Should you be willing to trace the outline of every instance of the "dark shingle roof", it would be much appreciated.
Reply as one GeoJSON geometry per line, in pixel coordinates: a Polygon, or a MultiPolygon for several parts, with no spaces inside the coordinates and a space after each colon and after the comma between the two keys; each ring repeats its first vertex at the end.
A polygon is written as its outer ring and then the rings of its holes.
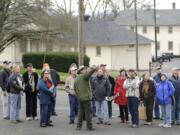
{"type": "MultiPolygon", "coordinates": [[[[157,21],[157,25],[160,26],[180,26],[180,9],[175,9],[173,10],[157,10],[157,16],[156,14],[157,21]]],[[[139,10],[137,11],[138,17],[138,25],[150,25],[150,26],[154,25],[154,11],[152,10],[139,10]]],[[[135,23],[134,14],[134,10],[128,10],[124,11],[121,11],[116,20],[117,23],[121,25],[134,25],[135,23]]]]}
{"type": "MultiPolygon", "coordinates": [[[[112,21],[106,21],[100,20],[102,21],[90,21],[85,23],[85,43],[88,45],[124,45],[135,44],[136,38],[135,33],[128,30],[119,25],[112,21]]],[[[153,41],[138,34],[139,44],[149,44],[153,42],[153,41]]]]}

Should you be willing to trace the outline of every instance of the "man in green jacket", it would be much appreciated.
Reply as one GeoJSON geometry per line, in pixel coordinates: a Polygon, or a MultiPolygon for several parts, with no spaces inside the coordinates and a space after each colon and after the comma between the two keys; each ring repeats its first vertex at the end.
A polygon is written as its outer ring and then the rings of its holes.
{"type": "Polygon", "coordinates": [[[78,117],[77,130],[81,130],[82,127],[83,117],[85,114],[85,118],[87,122],[87,130],[89,131],[94,130],[92,126],[92,123],[91,108],[92,92],[90,88],[90,84],[89,80],[91,76],[96,70],[96,68],[91,69],[89,72],[88,72],[86,67],[82,66],[81,65],[78,71],[79,76],[76,78],[74,86],[77,98],[78,98],[79,102],[79,108],[78,117]]]}

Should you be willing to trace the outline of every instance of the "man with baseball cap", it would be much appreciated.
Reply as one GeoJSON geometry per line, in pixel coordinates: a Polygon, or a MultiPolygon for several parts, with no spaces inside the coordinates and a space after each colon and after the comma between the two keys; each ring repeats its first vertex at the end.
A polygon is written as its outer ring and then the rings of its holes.
{"type": "Polygon", "coordinates": [[[31,120],[31,117],[35,120],[39,119],[37,117],[37,87],[38,79],[38,75],[37,73],[33,71],[33,65],[32,63],[28,63],[26,66],[27,70],[23,75],[23,77],[25,85],[26,102],[26,120],[31,120]]]}
{"type": "Polygon", "coordinates": [[[66,80],[65,87],[67,89],[65,89],[68,94],[69,100],[70,113],[69,117],[70,119],[69,124],[73,124],[75,123],[75,119],[77,115],[78,111],[78,102],[77,98],[75,94],[74,88],[74,84],[77,74],[77,66],[75,64],[71,64],[70,69],[69,67],[69,72],[68,76],[66,80]]]}
{"type": "Polygon", "coordinates": [[[175,89],[175,95],[174,93],[175,102],[173,106],[172,115],[172,124],[180,125],[180,81],[179,72],[179,68],[175,67],[173,68],[172,69],[172,75],[169,79],[169,81],[171,81],[175,89]]]}
{"type": "Polygon", "coordinates": [[[12,71],[11,70],[11,62],[9,61],[4,61],[3,64],[3,69],[0,74],[0,81],[1,97],[2,101],[3,113],[3,119],[9,120],[10,118],[10,97],[9,93],[10,91],[8,85],[9,79],[11,75],[12,71]]]}
{"type": "Polygon", "coordinates": [[[129,76],[125,81],[123,86],[127,91],[126,95],[128,99],[128,103],[129,109],[132,119],[132,128],[138,128],[139,124],[139,114],[138,110],[139,100],[139,80],[136,76],[135,70],[131,69],[129,69],[128,74],[129,76]]]}
{"type": "Polygon", "coordinates": [[[87,122],[87,130],[89,131],[94,130],[92,124],[91,106],[92,96],[92,92],[90,88],[90,78],[92,74],[96,71],[96,68],[91,69],[88,73],[87,68],[88,67],[82,66],[80,66],[78,70],[78,75],[75,81],[74,88],[76,95],[79,101],[79,106],[78,117],[77,130],[81,130],[82,128],[82,124],[84,116],[87,122]]]}
{"type": "MultiPolygon", "coordinates": [[[[161,67],[159,66],[157,66],[156,69],[156,74],[153,78],[156,84],[159,84],[161,81],[161,73],[162,75],[161,71],[161,67]]],[[[154,110],[155,118],[153,119],[160,119],[160,106],[158,101],[155,97],[155,103],[154,110]]]]}

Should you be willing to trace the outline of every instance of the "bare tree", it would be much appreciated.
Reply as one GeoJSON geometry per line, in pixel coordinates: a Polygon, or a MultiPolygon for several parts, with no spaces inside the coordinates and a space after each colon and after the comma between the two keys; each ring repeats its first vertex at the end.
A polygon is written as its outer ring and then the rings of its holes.
{"type": "MultiPolygon", "coordinates": [[[[19,36],[21,31],[25,31],[28,29],[34,30],[43,31],[42,36],[46,36],[48,35],[48,31],[52,31],[51,26],[53,26],[51,17],[54,11],[51,5],[52,4],[50,0],[30,0],[32,1],[26,0],[0,0],[0,48],[0,52],[1,52],[10,44],[16,39],[14,38],[20,38],[20,36],[19,36]]],[[[34,34],[36,33],[31,33],[34,34]]]]}
{"type": "MultiPolygon", "coordinates": [[[[104,18],[111,18],[113,19],[117,17],[120,11],[125,10],[133,9],[134,7],[134,0],[95,0],[86,0],[86,9],[90,9],[85,12],[88,13],[92,16],[92,18],[106,19],[104,18]],[[90,13],[89,11],[90,10],[90,13]]],[[[151,3],[151,0],[139,0],[137,3],[138,7],[142,9],[149,7],[151,3]]]]}

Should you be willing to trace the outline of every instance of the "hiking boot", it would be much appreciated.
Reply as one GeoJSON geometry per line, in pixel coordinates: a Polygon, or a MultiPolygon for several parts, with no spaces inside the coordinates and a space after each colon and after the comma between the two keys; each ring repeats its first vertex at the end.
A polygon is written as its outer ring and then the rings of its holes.
{"type": "Polygon", "coordinates": [[[51,114],[53,115],[51,116],[57,116],[59,115],[55,112],[51,114]]]}
{"type": "Polygon", "coordinates": [[[38,117],[33,117],[33,120],[38,120],[38,117]]]}
{"type": "Polygon", "coordinates": [[[33,119],[31,117],[27,117],[26,120],[29,121],[33,119]]]}
{"type": "Polygon", "coordinates": [[[162,127],[165,125],[164,121],[163,123],[161,123],[157,126],[162,127]]]}
{"type": "Polygon", "coordinates": [[[40,127],[44,128],[48,126],[44,123],[43,123],[39,125],[41,126],[40,127]]]}
{"type": "Polygon", "coordinates": [[[50,123],[47,123],[46,126],[51,127],[55,126],[54,125],[50,123]]]}
{"type": "Polygon", "coordinates": [[[95,124],[99,124],[97,125],[102,124],[104,123],[101,121],[99,121],[95,124]]]}
{"type": "Polygon", "coordinates": [[[110,127],[111,123],[109,122],[105,122],[104,125],[109,125],[110,127]]]}
{"type": "Polygon", "coordinates": [[[147,122],[145,123],[144,124],[144,125],[148,125],[148,126],[152,125],[152,122],[147,122]]]}
{"type": "Polygon", "coordinates": [[[10,120],[10,118],[9,117],[5,117],[2,119],[6,120],[10,120]]]}
{"type": "Polygon", "coordinates": [[[135,124],[134,124],[130,127],[134,128],[138,128],[139,126],[135,124]]]}
{"type": "Polygon", "coordinates": [[[15,120],[11,120],[12,125],[13,124],[17,124],[18,122],[15,120]]]}
{"type": "Polygon", "coordinates": [[[162,128],[171,128],[171,124],[166,124],[162,126],[164,127],[162,128]]]}
{"type": "Polygon", "coordinates": [[[87,131],[94,131],[96,129],[92,128],[87,128],[87,131]]]}
{"type": "Polygon", "coordinates": [[[20,120],[16,120],[17,123],[23,123],[25,121],[20,120]]]}
{"type": "Polygon", "coordinates": [[[70,120],[69,124],[75,124],[74,120],[70,120]]]}

